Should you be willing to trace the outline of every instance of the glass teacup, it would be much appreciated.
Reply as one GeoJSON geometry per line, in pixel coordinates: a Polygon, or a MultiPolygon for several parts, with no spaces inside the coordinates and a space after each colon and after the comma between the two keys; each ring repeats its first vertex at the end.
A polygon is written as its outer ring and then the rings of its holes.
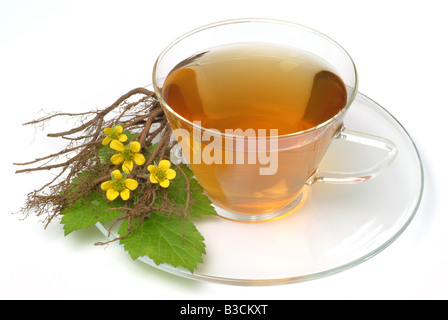
{"type": "Polygon", "coordinates": [[[372,178],[390,164],[396,156],[397,150],[393,143],[386,139],[346,129],[343,124],[344,117],[356,96],[358,83],[356,68],[348,53],[332,39],[312,29],[288,22],[260,19],[242,19],[214,23],[189,32],[171,43],[159,56],[154,66],[153,81],[155,91],[182,150],[183,156],[207,194],[215,205],[220,216],[237,221],[264,221],[280,217],[295,209],[303,200],[305,187],[317,183],[358,183],[372,178]],[[385,150],[387,155],[374,167],[358,172],[345,173],[335,172],[321,172],[318,167],[333,139],[347,140],[385,150]]]}

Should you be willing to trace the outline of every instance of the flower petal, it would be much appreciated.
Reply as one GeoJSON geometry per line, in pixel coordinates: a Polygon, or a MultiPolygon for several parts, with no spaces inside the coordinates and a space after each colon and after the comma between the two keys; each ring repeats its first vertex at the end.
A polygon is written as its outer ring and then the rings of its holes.
{"type": "Polygon", "coordinates": [[[148,167],[148,171],[152,174],[156,174],[158,170],[157,166],[153,165],[149,165],[148,167]]]}
{"type": "Polygon", "coordinates": [[[133,167],[133,161],[131,160],[128,160],[124,161],[124,162],[122,166],[122,170],[127,173],[130,173],[132,171],[133,167]]]}
{"type": "Polygon", "coordinates": [[[104,146],[108,145],[111,141],[112,139],[109,137],[105,137],[102,141],[102,145],[104,146]]]}
{"type": "Polygon", "coordinates": [[[171,180],[175,178],[176,176],[176,171],[172,169],[168,169],[167,171],[166,169],[165,175],[166,173],[166,178],[171,180]]]}
{"type": "Polygon", "coordinates": [[[130,150],[135,153],[139,152],[141,148],[141,144],[139,142],[135,141],[134,141],[130,143],[130,150]]]}
{"type": "Polygon", "coordinates": [[[107,182],[103,182],[101,185],[101,189],[105,191],[107,191],[109,189],[113,188],[114,184],[114,182],[112,181],[105,181],[107,182]]]}
{"type": "Polygon", "coordinates": [[[112,128],[105,128],[104,131],[105,134],[108,135],[111,133],[112,133],[112,128]]]}
{"type": "Polygon", "coordinates": [[[121,134],[118,138],[119,141],[122,142],[126,142],[128,138],[125,134],[121,134]]]}
{"type": "Polygon", "coordinates": [[[136,153],[133,158],[133,159],[137,165],[141,165],[145,164],[146,160],[142,153],[136,153]]]}
{"type": "Polygon", "coordinates": [[[166,188],[168,188],[170,184],[170,181],[167,179],[164,180],[159,183],[161,187],[166,188]]]}
{"type": "Polygon", "coordinates": [[[155,175],[153,174],[150,175],[150,180],[151,182],[156,184],[159,183],[159,182],[155,175]]]}
{"type": "Polygon", "coordinates": [[[114,132],[117,134],[121,134],[123,131],[123,127],[121,126],[118,126],[114,127],[114,132]]]}
{"type": "Polygon", "coordinates": [[[121,152],[125,150],[125,147],[124,146],[120,141],[116,140],[112,140],[111,145],[110,143],[110,147],[114,150],[121,152]]]}
{"type": "Polygon", "coordinates": [[[110,160],[113,164],[117,165],[123,162],[124,160],[124,158],[122,154],[120,153],[121,154],[116,154],[112,156],[110,160]]]}
{"type": "Polygon", "coordinates": [[[171,164],[169,160],[161,160],[159,163],[159,168],[164,171],[168,170],[170,168],[171,164]]]}
{"type": "Polygon", "coordinates": [[[118,170],[114,170],[112,173],[113,177],[114,175],[115,180],[121,180],[123,177],[122,173],[118,170]]]}
{"type": "Polygon", "coordinates": [[[118,197],[119,193],[119,192],[114,189],[108,189],[107,192],[107,196],[108,200],[112,201],[114,200],[118,197]]]}
{"type": "Polygon", "coordinates": [[[127,201],[129,199],[130,195],[130,191],[128,189],[124,189],[120,194],[122,199],[125,201],[127,201]]]}
{"type": "Polygon", "coordinates": [[[138,182],[136,180],[132,179],[126,179],[125,181],[125,185],[128,189],[133,190],[135,190],[138,186],[138,182]]]}

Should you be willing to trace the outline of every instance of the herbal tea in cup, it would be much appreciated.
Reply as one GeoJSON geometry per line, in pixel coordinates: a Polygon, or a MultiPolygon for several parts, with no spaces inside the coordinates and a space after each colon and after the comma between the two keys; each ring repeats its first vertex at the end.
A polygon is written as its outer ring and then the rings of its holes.
{"type": "Polygon", "coordinates": [[[378,147],[378,140],[387,145],[380,147],[390,152],[376,173],[394,158],[394,145],[383,139],[347,131],[343,126],[343,118],[356,94],[357,88],[356,70],[350,57],[339,45],[324,35],[305,27],[285,22],[256,20],[234,20],[210,25],[191,32],[172,43],[159,57],[155,66],[153,76],[155,90],[181,148],[184,157],[200,183],[223,217],[241,221],[262,221],[282,216],[295,208],[303,198],[303,188],[315,182],[359,183],[359,177],[353,174],[322,177],[319,173],[318,166],[334,137],[342,138],[378,147]]]}

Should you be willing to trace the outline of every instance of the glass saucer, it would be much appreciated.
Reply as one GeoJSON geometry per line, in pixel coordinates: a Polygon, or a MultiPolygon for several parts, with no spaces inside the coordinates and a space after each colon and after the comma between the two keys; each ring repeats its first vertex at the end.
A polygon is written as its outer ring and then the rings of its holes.
{"type": "MultiPolygon", "coordinates": [[[[347,128],[385,137],[394,142],[398,149],[398,155],[391,166],[374,179],[353,185],[314,184],[305,190],[305,200],[301,206],[280,219],[261,223],[245,223],[228,220],[218,217],[206,217],[194,222],[205,239],[207,254],[203,256],[203,262],[194,273],[167,265],[156,265],[148,256],[139,259],[151,266],[185,278],[236,285],[272,285],[299,282],[328,276],[355,266],[377,254],[393,242],[407,227],[416,213],[421,200],[423,188],[423,171],[420,157],[411,137],[397,120],[382,107],[367,97],[359,93],[347,114],[344,124],[347,128]]],[[[357,144],[334,140],[319,169],[345,172],[364,168],[375,163],[380,151],[357,144]]],[[[97,224],[98,229],[107,237],[107,230],[103,225],[97,224]]]]}

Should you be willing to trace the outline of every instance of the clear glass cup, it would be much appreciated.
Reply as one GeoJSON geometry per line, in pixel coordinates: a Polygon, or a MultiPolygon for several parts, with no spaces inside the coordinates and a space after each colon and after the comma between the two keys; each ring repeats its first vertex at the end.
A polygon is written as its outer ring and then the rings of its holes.
{"type": "Polygon", "coordinates": [[[153,82],[155,93],[168,118],[170,125],[195,176],[215,205],[220,216],[236,221],[253,222],[272,220],[282,216],[297,208],[305,198],[304,193],[307,187],[316,183],[333,183],[350,184],[365,181],[377,175],[393,161],[397,153],[394,143],[384,138],[350,130],[344,127],[343,121],[345,115],[357,94],[358,80],[355,66],[350,56],[339,44],[321,33],[303,26],[283,21],[260,19],[240,19],[215,23],[194,30],[177,39],[161,52],[155,64],[153,72],[153,82]],[[345,85],[347,93],[347,104],[335,115],[312,128],[289,134],[251,137],[223,132],[204,127],[192,119],[187,119],[176,111],[176,106],[168,104],[163,97],[162,89],[169,74],[185,61],[201,55],[214,47],[239,43],[258,43],[287,46],[293,49],[304,50],[324,60],[332,66],[345,85]],[[357,172],[321,172],[318,167],[333,139],[339,139],[362,144],[385,150],[384,158],[374,166],[357,172]],[[229,155],[228,159],[251,158],[258,159],[250,165],[230,161],[219,164],[210,163],[199,157],[200,161],[195,161],[195,155],[202,155],[211,141],[221,141],[220,147],[214,150],[229,155]],[[268,170],[266,156],[276,154],[275,174],[262,174],[268,170]]]}

